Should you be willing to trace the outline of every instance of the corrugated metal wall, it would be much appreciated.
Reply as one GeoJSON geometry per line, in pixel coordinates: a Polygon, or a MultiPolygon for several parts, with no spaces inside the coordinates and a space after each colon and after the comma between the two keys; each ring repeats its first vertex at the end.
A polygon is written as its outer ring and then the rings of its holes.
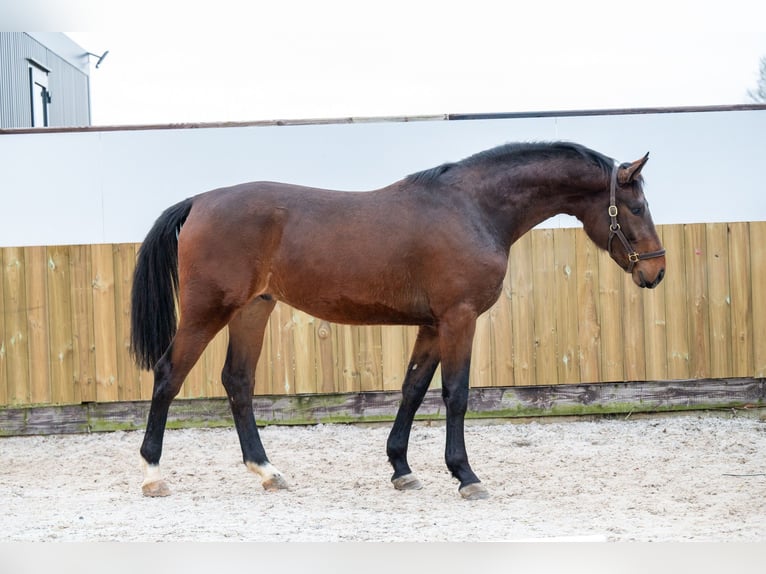
{"type": "Polygon", "coordinates": [[[49,106],[49,127],[90,126],[89,85],[89,77],[24,32],[0,32],[0,128],[16,128],[31,127],[31,98],[29,82],[29,57],[51,70],[48,76],[48,88],[52,96],[49,106]]]}

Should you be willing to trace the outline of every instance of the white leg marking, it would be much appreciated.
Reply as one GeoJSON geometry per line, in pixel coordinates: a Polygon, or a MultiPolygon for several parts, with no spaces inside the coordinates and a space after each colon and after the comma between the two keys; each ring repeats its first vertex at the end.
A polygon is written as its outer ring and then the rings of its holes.
{"type": "Polygon", "coordinates": [[[246,465],[249,470],[261,477],[263,487],[267,490],[275,490],[287,488],[287,484],[281,472],[269,462],[259,465],[251,462],[247,462],[246,465]]]}
{"type": "Polygon", "coordinates": [[[160,469],[159,464],[150,464],[142,458],[142,463],[144,479],[142,485],[142,486],[156,482],[157,482],[163,479],[160,469]]]}
{"type": "Polygon", "coordinates": [[[142,483],[142,491],[145,496],[156,497],[160,497],[169,495],[170,491],[161,474],[159,464],[149,464],[142,456],[142,463],[144,479],[142,483]]]}

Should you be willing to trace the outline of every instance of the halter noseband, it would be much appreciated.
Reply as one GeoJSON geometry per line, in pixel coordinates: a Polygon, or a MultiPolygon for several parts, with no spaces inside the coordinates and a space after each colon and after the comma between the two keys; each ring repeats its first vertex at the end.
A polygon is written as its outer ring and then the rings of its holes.
{"type": "Polygon", "coordinates": [[[608,240],[607,251],[611,254],[611,246],[614,236],[618,238],[622,244],[626,252],[628,259],[627,272],[631,273],[637,261],[660,257],[665,255],[665,249],[639,254],[633,247],[622,231],[619,223],[617,219],[618,211],[616,201],[617,173],[619,168],[616,164],[612,170],[611,174],[610,191],[610,203],[608,211],[611,220],[610,227],[610,232],[608,240]]]}

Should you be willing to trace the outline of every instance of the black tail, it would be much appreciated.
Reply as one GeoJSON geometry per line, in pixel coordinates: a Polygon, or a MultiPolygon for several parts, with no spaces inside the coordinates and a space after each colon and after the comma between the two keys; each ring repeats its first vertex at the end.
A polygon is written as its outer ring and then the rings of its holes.
{"type": "Polygon", "coordinates": [[[178,288],[178,233],[192,208],[193,200],[189,198],[169,208],[159,217],[141,245],[133,278],[131,301],[131,338],[130,351],[139,367],[150,371],[169,346],[176,332],[177,322],[175,305],[178,288]]]}

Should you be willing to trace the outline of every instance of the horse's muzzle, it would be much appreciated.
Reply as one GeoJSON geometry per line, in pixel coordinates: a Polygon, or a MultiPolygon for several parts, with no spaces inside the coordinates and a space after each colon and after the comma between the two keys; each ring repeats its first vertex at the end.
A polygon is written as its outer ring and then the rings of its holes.
{"type": "Polygon", "coordinates": [[[665,273],[665,269],[661,268],[653,281],[650,281],[645,278],[643,271],[638,270],[638,281],[636,281],[639,287],[653,289],[661,282],[664,277],[665,273]]]}

